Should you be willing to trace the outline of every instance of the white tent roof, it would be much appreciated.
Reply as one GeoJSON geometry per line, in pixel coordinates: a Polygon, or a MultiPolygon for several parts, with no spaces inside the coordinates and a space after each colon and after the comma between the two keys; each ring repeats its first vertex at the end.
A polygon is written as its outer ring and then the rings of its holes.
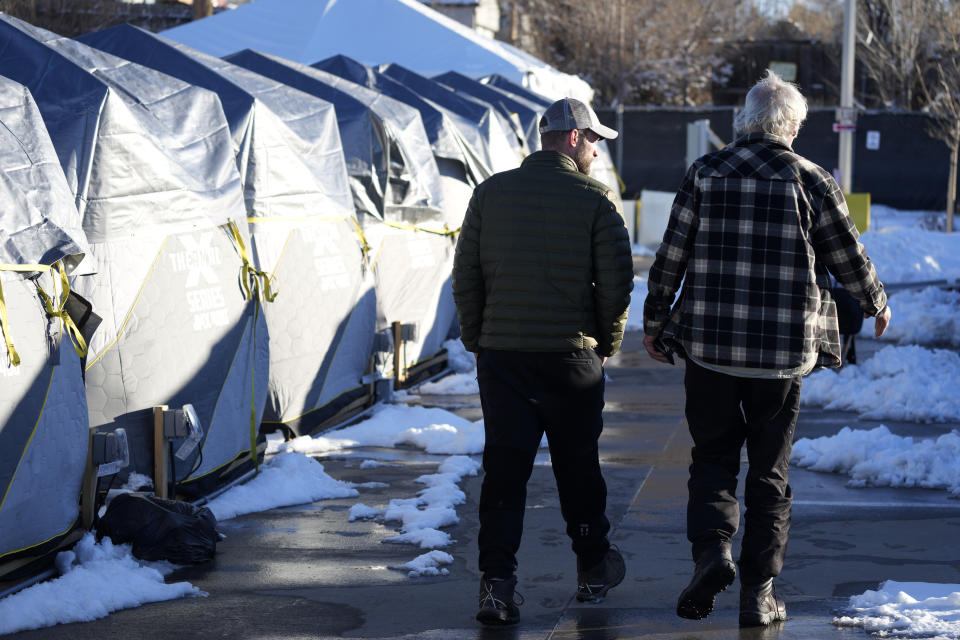
{"type": "Polygon", "coordinates": [[[248,48],[305,64],[311,64],[336,54],[343,54],[369,65],[394,62],[427,76],[454,70],[476,78],[498,73],[550,98],[570,96],[589,102],[593,92],[587,83],[578,77],[560,72],[535,58],[503,43],[482,35],[414,0],[255,0],[246,5],[165,31],[164,36],[204,52],[220,57],[248,48]]]}

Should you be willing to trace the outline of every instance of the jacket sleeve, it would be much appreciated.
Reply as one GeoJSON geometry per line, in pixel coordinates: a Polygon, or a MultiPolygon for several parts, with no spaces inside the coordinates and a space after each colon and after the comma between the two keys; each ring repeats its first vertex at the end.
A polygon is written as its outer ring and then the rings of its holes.
{"type": "Polygon", "coordinates": [[[452,287],[461,333],[461,339],[466,349],[471,352],[478,352],[482,325],[483,310],[485,303],[485,288],[480,261],[480,240],[481,218],[479,210],[480,194],[476,189],[470,200],[455,250],[452,278],[452,287]]]}
{"type": "Polygon", "coordinates": [[[658,336],[667,320],[676,294],[682,283],[699,225],[698,209],[700,201],[696,180],[699,163],[694,163],[688,171],[674,200],[662,242],[656,254],[655,260],[649,271],[648,282],[648,293],[644,305],[644,334],[654,336],[658,336]]]}
{"type": "Polygon", "coordinates": [[[838,281],[860,304],[863,312],[871,316],[879,316],[887,306],[887,297],[877,273],[863,246],[859,241],[859,234],[848,211],[844,196],[832,176],[826,176],[828,187],[821,205],[819,222],[811,234],[811,239],[817,259],[821,260],[838,281]]]}
{"type": "Polygon", "coordinates": [[[621,345],[626,324],[633,284],[633,263],[629,236],[622,217],[608,197],[602,197],[594,222],[592,236],[595,320],[597,328],[598,355],[608,357],[614,355],[621,345]]]}

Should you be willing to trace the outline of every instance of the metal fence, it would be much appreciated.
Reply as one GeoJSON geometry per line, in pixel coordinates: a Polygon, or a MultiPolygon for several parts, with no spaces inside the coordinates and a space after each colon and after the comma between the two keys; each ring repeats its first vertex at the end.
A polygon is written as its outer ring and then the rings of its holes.
{"type": "MultiPolygon", "coordinates": [[[[870,193],[872,202],[909,210],[941,210],[945,208],[948,176],[949,151],[944,143],[931,137],[927,131],[931,120],[926,114],[879,111],[862,111],[858,113],[853,164],[853,191],[870,193]]],[[[618,170],[625,185],[625,198],[637,198],[642,189],[676,191],[686,170],[686,145],[687,123],[707,118],[713,130],[725,141],[732,141],[735,107],[688,108],[626,107],[619,110],[604,108],[596,109],[602,123],[620,130],[620,138],[608,142],[618,170]]],[[[829,171],[837,167],[838,135],[833,132],[834,108],[812,108],[794,144],[795,151],[829,171]]]]}

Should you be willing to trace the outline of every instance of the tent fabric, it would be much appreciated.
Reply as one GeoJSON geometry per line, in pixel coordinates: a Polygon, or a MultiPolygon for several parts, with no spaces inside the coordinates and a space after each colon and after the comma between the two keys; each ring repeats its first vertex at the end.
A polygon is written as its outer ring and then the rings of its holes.
{"type": "Polygon", "coordinates": [[[368,366],[376,327],[377,307],[372,274],[367,268],[354,227],[356,218],[333,104],[254,72],[133,27],[121,26],[81,37],[82,41],[214,91],[221,97],[233,137],[237,162],[243,180],[247,212],[252,221],[251,236],[259,267],[273,274],[281,294],[264,308],[270,333],[270,382],[262,424],[264,431],[282,429],[293,435],[310,434],[344,408],[366,397],[367,389],[360,382],[368,366]]]}
{"type": "Polygon", "coordinates": [[[538,124],[539,118],[537,110],[524,102],[495,87],[486,85],[463,74],[451,71],[432,77],[436,81],[445,85],[458,92],[486,102],[492,105],[513,122],[515,131],[530,151],[537,151],[540,147],[538,124]]]}
{"type": "Polygon", "coordinates": [[[439,105],[460,116],[463,120],[455,121],[464,136],[469,140],[475,140],[477,146],[485,151],[488,165],[494,173],[517,167],[524,156],[524,148],[513,134],[511,124],[491,105],[469,97],[460,95],[449,88],[431,79],[416,73],[396,63],[380,65],[379,72],[392,78],[430,101],[439,105]]]}
{"type": "Polygon", "coordinates": [[[393,61],[429,77],[452,69],[476,78],[493,73],[499,73],[546,95],[559,97],[571,95],[589,103],[593,94],[588,84],[578,77],[563,73],[509,45],[485,36],[415,0],[260,0],[165,31],[163,35],[220,58],[247,47],[308,65],[334,55],[343,54],[370,66],[393,61]]]}
{"type": "Polygon", "coordinates": [[[452,119],[460,117],[429,102],[397,81],[345,56],[335,56],[311,66],[395,99],[417,110],[421,117],[437,163],[445,208],[444,219],[448,228],[459,229],[474,187],[491,174],[481,158],[479,152],[471,147],[460,134],[452,119]]]}
{"type": "Polygon", "coordinates": [[[459,127],[456,121],[464,119],[457,114],[431,102],[396,80],[346,56],[338,55],[315,63],[312,66],[393,98],[417,110],[420,114],[435,156],[438,160],[445,159],[462,165],[465,179],[474,186],[490,175],[491,171],[483,160],[480,152],[481,148],[461,134],[462,129],[476,129],[464,121],[459,127]]]}
{"type": "Polygon", "coordinates": [[[360,211],[382,219],[393,206],[442,211],[443,205],[439,174],[420,116],[414,109],[380,94],[317,69],[246,49],[227,57],[227,61],[273,79],[334,104],[356,208],[360,211]]]}
{"type": "Polygon", "coordinates": [[[198,411],[205,433],[200,449],[176,468],[177,479],[208,490],[253,460],[255,431],[250,416],[262,412],[267,378],[267,327],[257,301],[248,300],[237,280],[247,274],[249,240],[241,188],[226,121],[216,94],[5,16],[0,16],[0,70],[30,88],[79,206],[94,274],[75,277],[71,286],[90,302],[103,321],[91,340],[86,369],[88,415],[92,427],[102,431],[124,426],[131,444],[132,471],[153,475],[152,406],[192,403],[198,411]]]}
{"type": "MultiPolygon", "coordinates": [[[[78,523],[80,490],[87,456],[88,424],[81,362],[59,320],[48,316],[29,273],[12,272],[0,266],[0,282],[8,318],[6,329],[21,357],[19,366],[13,366],[0,342],[0,579],[13,569],[13,561],[26,556],[34,557],[55,552],[78,523]]],[[[33,98],[24,86],[0,77],[0,191],[3,203],[0,215],[0,265],[50,264],[70,256],[79,257],[88,251],[72,195],[33,98]]],[[[36,282],[58,301],[62,295],[58,277],[42,272],[36,282]]]]}

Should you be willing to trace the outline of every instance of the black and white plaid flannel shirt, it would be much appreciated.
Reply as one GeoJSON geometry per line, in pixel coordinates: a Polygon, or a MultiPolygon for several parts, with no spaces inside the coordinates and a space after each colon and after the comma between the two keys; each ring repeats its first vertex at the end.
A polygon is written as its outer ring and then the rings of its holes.
{"type": "Polygon", "coordinates": [[[887,301],[883,286],[861,243],[838,184],[828,172],[793,152],[782,139],[762,132],[743,136],[724,149],[701,157],[691,166],[674,201],[666,233],[649,273],[648,294],[644,309],[644,330],[647,335],[659,336],[667,346],[679,347],[698,361],[718,366],[780,371],[797,369],[817,355],[817,366],[835,367],[840,365],[840,344],[835,303],[830,296],[830,272],[860,303],[865,313],[875,316],[883,312],[887,301]],[[683,283],[683,290],[675,306],[674,296],[683,283]]]}

